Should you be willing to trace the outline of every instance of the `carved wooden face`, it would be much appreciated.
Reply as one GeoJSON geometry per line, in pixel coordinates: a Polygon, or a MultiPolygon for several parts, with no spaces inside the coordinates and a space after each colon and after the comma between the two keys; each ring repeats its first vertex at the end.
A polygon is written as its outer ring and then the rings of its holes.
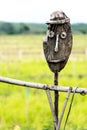
{"type": "Polygon", "coordinates": [[[71,30],[70,23],[65,22],[67,23],[57,24],[58,23],[54,24],[52,23],[50,24],[49,22],[48,27],[48,31],[44,41],[43,42],[44,53],[46,58],[46,60],[51,70],[55,73],[55,72],[59,72],[60,70],[64,68],[65,64],[66,64],[68,59],[71,52],[72,46],[72,35],[71,30]]]}

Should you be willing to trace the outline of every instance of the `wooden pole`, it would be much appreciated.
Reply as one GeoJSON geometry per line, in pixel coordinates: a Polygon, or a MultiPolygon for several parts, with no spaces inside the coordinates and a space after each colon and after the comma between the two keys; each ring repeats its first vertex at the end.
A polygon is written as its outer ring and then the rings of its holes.
{"type": "MultiPolygon", "coordinates": [[[[75,93],[73,92],[84,95],[85,94],[87,94],[87,88],[74,87],[66,86],[59,86],[51,85],[36,83],[32,82],[28,82],[20,80],[9,78],[0,76],[0,82],[5,83],[16,85],[20,86],[23,87],[21,86],[26,87],[38,89],[47,90],[47,89],[53,91],[64,92],[68,92],[68,91],[71,87],[71,93],[75,93]]],[[[87,87],[86,85],[85,87],[87,87]]]]}
{"type": "MultiPolygon", "coordinates": [[[[58,120],[58,111],[59,99],[59,92],[58,91],[54,91],[54,109],[57,121],[56,119],[56,126],[54,126],[54,130],[57,130],[58,120]]],[[[54,85],[57,86],[58,86],[58,72],[54,73],[54,85]]]]}

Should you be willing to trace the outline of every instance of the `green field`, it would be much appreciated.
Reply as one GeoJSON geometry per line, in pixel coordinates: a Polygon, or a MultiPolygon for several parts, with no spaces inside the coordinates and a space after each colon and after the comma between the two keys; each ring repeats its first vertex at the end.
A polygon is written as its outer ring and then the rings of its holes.
{"type": "MultiPolygon", "coordinates": [[[[50,108],[47,99],[45,91],[43,90],[30,89],[17,86],[10,85],[8,84],[0,83],[0,130],[53,130],[53,120],[50,108]]],[[[3,76],[11,78],[19,79],[31,82],[35,82],[54,85],[53,84],[53,74],[48,67],[44,57],[42,41],[44,36],[42,35],[12,35],[6,36],[8,35],[4,36],[0,36],[0,75],[3,76]]],[[[59,76],[59,85],[68,86],[82,87],[85,88],[87,87],[87,42],[86,44],[87,39],[87,35],[74,35],[73,38],[73,44],[72,53],[66,66],[60,73],[59,76]]],[[[81,96],[80,94],[76,94],[75,97],[72,108],[67,125],[66,129],[71,130],[87,130],[87,96],[81,96]]],[[[61,112],[62,108],[66,95],[65,93],[60,93],[59,109],[59,113],[61,112]]],[[[61,130],[63,130],[64,123],[68,109],[71,97],[70,97],[66,111],[63,120],[61,127],[61,130]]],[[[52,96],[53,98],[53,92],[51,92],[52,96]]]]}

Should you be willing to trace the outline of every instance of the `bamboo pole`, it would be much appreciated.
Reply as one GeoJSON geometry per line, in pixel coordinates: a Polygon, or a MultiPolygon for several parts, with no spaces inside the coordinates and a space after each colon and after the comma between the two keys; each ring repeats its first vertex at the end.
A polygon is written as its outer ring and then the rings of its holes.
{"type": "MultiPolygon", "coordinates": [[[[47,90],[48,89],[52,91],[56,91],[54,90],[61,92],[68,92],[68,91],[70,88],[70,86],[59,86],[51,85],[36,83],[32,82],[28,82],[20,80],[18,80],[10,78],[2,77],[1,75],[0,80],[0,82],[11,84],[21,86],[32,88],[40,89],[47,90]]],[[[77,87],[79,88],[75,87],[71,87],[71,92],[74,93],[74,91],[77,93],[84,94],[82,95],[87,94],[87,88],[81,88],[77,87]],[[76,89],[76,91],[74,90],[76,89]]]]}

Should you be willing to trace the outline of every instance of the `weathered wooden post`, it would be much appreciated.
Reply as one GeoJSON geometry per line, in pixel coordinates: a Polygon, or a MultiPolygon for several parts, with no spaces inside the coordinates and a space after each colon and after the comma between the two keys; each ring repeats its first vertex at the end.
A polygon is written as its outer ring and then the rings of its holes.
{"type": "MultiPolygon", "coordinates": [[[[50,19],[46,24],[48,25],[48,29],[47,34],[43,41],[43,46],[45,57],[49,67],[54,74],[54,83],[55,87],[57,85],[58,87],[58,72],[59,72],[63,69],[67,62],[70,54],[71,53],[72,45],[72,36],[70,24],[70,19],[66,16],[64,12],[60,11],[56,11],[54,12],[50,15],[50,19]]],[[[59,95],[58,91],[54,91],[54,110],[56,118],[56,125],[54,126],[54,130],[57,130],[58,122],[58,109],[59,99],[59,95]]]]}

